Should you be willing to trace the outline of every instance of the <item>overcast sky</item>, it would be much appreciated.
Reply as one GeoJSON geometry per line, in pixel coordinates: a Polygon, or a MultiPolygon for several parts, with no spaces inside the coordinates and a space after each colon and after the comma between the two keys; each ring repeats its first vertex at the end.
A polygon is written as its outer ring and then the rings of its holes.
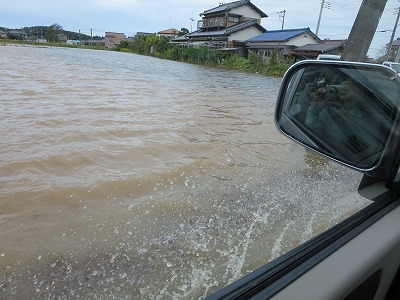
{"type": "MultiPolygon", "coordinates": [[[[137,32],[156,32],[170,28],[195,30],[197,26],[197,20],[201,19],[199,14],[206,10],[218,6],[221,1],[215,0],[152,0],[148,1],[142,0],[0,0],[0,26],[12,29],[39,25],[46,26],[56,23],[62,25],[65,30],[85,33],[90,35],[91,28],[94,35],[104,36],[105,31],[123,32],[128,36],[132,36],[137,32]],[[191,18],[195,19],[192,23],[191,18]]],[[[268,30],[278,30],[282,28],[283,14],[285,10],[284,29],[309,27],[315,34],[319,16],[322,0],[252,0],[252,3],[266,13],[269,17],[263,19],[261,25],[268,30]]],[[[325,0],[319,30],[319,38],[342,39],[347,38],[355,19],[362,0],[325,0]]],[[[369,56],[376,57],[379,50],[383,48],[390,40],[397,16],[396,8],[400,6],[400,0],[388,0],[387,4],[369,52],[369,56]]],[[[395,37],[400,36],[400,28],[395,37]]]]}

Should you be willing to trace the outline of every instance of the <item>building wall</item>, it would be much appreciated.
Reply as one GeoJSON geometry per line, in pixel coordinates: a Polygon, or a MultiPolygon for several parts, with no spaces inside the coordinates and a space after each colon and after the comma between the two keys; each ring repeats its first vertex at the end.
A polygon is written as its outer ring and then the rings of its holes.
{"type": "Polygon", "coordinates": [[[313,37],[310,33],[305,33],[291,39],[287,42],[284,44],[293,45],[297,47],[303,46],[307,44],[321,44],[321,42],[320,42],[313,37]]]}
{"type": "Polygon", "coordinates": [[[125,39],[125,34],[121,33],[107,32],[105,33],[104,46],[107,48],[115,48],[119,45],[121,41],[125,39]]]}
{"type": "Polygon", "coordinates": [[[234,8],[229,12],[231,13],[243,15],[245,18],[250,19],[255,19],[259,20],[261,19],[261,15],[251,8],[250,6],[246,5],[245,6],[237,7],[238,8],[234,8]]]}
{"type": "Polygon", "coordinates": [[[237,32],[236,32],[230,35],[228,39],[231,41],[237,40],[238,41],[244,41],[256,36],[257,36],[263,33],[262,31],[254,26],[253,26],[237,32]]]}

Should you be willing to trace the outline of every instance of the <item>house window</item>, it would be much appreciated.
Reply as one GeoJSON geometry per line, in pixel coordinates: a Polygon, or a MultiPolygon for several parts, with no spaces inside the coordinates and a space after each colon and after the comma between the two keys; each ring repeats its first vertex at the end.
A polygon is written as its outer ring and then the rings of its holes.
{"type": "Polygon", "coordinates": [[[265,58],[269,58],[271,57],[274,50],[275,49],[263,49],[261,50],[262,49],[258,50],[258,54],[262,57],[265,58]]]}
{"type": "Polygon", "coordinates": [[[234,23],[238,23],[239,22],[239,18],[238,17],[234,17],[230,16],[228,19],[228,21],[234,23]]]}
{"type": "Polygon", "coordinates": [[[201,44],[200,46],[202,47],[206,47],[210,49],[215,50],[223,48],[226,48],[227,46],[226,42],[222,41],[215,41],[213,42],[206,42],[201,44]]]}

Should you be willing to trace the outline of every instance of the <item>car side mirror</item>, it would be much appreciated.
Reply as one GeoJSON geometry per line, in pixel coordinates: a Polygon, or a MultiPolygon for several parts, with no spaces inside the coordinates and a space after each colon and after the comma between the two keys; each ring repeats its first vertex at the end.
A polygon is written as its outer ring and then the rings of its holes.
{"type": "Polygon", "coordinates": [[[275,115],[275,122],[278,129],[286,135],[309,149],[313,150],[330,159],[376,178],[391,180],[397,173],[399,163],[397,157],[400,152],[399,119],[400,89],[400,81],[397,73],[381,65],[349,62],[319,61],[302,61],[292,66],[286,73],[283,79],[278,97],[275,115]]]}

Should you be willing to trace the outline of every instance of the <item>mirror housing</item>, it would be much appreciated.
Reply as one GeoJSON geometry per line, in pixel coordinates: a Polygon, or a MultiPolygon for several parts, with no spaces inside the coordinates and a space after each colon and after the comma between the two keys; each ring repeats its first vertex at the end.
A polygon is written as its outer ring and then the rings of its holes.
{"type": "Polygon", "coordinates": [[[396,72],[382,65],[341,61],[306,60],[294,64],[284,75],[278,97],[275,114],[275,124],[282,133],[305,147],[341,164],[364,173],[368,176],[389,181],[394,179],[399,168],[400,138],[399,122],[400,92],[400,80],[396,72]]]}

